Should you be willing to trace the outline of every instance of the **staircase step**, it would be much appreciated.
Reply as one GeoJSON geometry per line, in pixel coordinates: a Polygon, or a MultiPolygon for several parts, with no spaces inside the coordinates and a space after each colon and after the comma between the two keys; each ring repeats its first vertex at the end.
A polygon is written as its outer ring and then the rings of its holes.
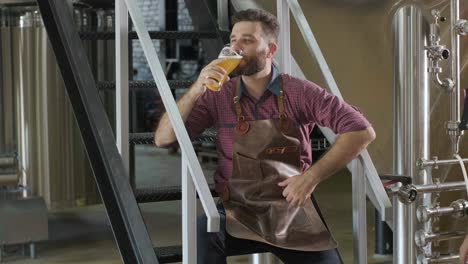
{"type": "Polygon", "coordinates": [[[169,246],[165,247],[158,247],[154,248],[157,257],[160,263],[171,263],[182,262],[182,246],[169,246]]]}
{"type": "MultiPolygon", "coordinates": [[[[215,39],[220,38],[219,34],[215,31],[149,31],[151,39],[215,39]]],[[[79,33],[82,40],[111,40],[115,39],[115,32],[94,32],[84,31],[79,33]]],[[[137,39],[138,37],[136,31],[129,31],[129,39],[137,39]]],[[[221,32],[222,35],[226,34],[226,32],[221,32]]]]}
{"type": "Polygon", "coordinates": [[[144,133],[130,133],[129,136],[129,141],[130,145],[154,145],[154,132],[146,132],[144,133]]]}
{"type": "MultiPolygon", "coordinates": [[[[153,90],[157,89],[156,83],[153,81],[130,81],[129,84],[129,90],[133,91],[146,90],[153,90]]],[[[195,82],[188,80],[168,80],[169,85],[171,89],[179,89],[188,88],[195,82]]],[[[98,89],[101,90],[115,90],[116,88],[116,83],[111,81],[102,81],[97,83],[98,89]]]]}
{"type": "MultiPolygon", "coordinates": [[[[142,133],[130,133],[129,136],[129,141],[130,145],[154,145],[154,132],[144,132],[142,133]]],[[[208,129],[203,132],[198,138],[193,141],[193,143],[212,143],[216,142],[217,136],[216,131],[213,129],[208,129]]]]}
{"type": "MultiPolygon", "coordinates": [[[[134,190],[134,192],[137,203],[146,203],[155,202],[168,201],[181,200],[182,198],[181,190],[181,186],[168,186],[166,187],[159,187],[139,188],[134,190]]],[[[209,188],[213,197],[217,197],[218,195],[215,190],[214,185],[210,183],[209,188]]]]}

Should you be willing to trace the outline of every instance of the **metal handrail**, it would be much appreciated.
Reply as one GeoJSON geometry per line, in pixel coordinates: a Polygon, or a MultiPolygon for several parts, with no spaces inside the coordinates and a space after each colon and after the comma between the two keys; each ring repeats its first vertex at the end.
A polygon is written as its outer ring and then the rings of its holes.
{"type": "MultiPolygon", "coordinates": [[[[355,245],[354,247],[355,255],[354,263],[367,263],[366,240],[366,232],[365,225],[366,217],[365,204],[366,182],[363,177],[367,176],[367,183],[371,186],[370,190],[369,197],[381,214],[383,219],[390,218],[386,211],[392,206],[389,198],[385,191],[375,167],[366,149],[354,161],[347,165],[348,169],[353,173],[353,229],[355,245]]],[[[281,57],[281,61],[284,68],[287,72],[291,71],[289,39],[289,17],[284,14],[289,14],[290,10],[299,28],[311,55],[315,58],[328,87],[333,94],[342,99],[342,96],[317,42],[304,14],[297,0],[278,0],[277,2],[279,17],[286,24],[287,28],[283,28],[283,35],[280,42],[286,46],[281,57]]],[[[329,128],[319,127],[329,142],[335,142],[336,136],[329,128]]]]}
{"type": "MultiPolygon", "coordinates": [[[[127,8],[138,36],[152,74],[173,127],[182,152],[182,188],[183,246],[183,263],[188,263],[196,260],[196,220],[196,194],[195,189],[197,191],[204,210],[207,216],[207,226],[208,232],[218,232],[220,224],[220,217],[202,170],[190,140],[179,111],[170,89],[169,85],[159,61],[158,56],[149,35],[148,30],[144,23],[144,18],[139,9],[135,0],[123,0],[127,8]]],[[[122,0],[116,0],[116,7],[122,0]]]]}
{"type": "MultiPolygon", "coordinates": [[[[311,55],[314,57],[319,67],[328,87],[332,93],[341,99],[343,98],[339,89],[327,64],[311,29],[297,0],[286,0],[300,30],[311,55]]],[[[385,190],[378,175],[377,171],[367,150],[365,150],[360,154],[363,160],[367,178],[376,201],[373,201],[374,205],[379,211],[383,218],[389,217],[386,215],[387,208],[391,208],[391,203],[389,198],[386,194],[385,190]]],[[[320,127],[321,131],[331,143],[335,141],[336,136],[330,129],[326,128],[320,127]]]]}

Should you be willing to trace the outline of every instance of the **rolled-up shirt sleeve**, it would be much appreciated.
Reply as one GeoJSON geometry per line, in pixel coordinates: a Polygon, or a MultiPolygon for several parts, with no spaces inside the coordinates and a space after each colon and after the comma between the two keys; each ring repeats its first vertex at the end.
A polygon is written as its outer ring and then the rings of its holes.
{"type": "Polygon", "coordinates": [[[207,91],[200,96],[197,100],[185,123],[186,128],[188,132],[190,139],[193,140],[197,137],[206,129],[211,127],[215,125],[216,121],[214,117],[216,116],[214,112],[216,110],[215,106],[215,102],[213,92],[207,91]]]}
{"type": "Polygon", "coordinates": [[[370,123],[356,107],[350,105],[336,96],[330,93],[316,84],[307,81],[303,88],[304,88],[302,99],[302,109],[304,109],[303,113],[305,120],[311,123],[315,123],[321,126],[329,128],[335,132],[333,133],[340,134],[353,131],[359,131],[371,126],[370,123]]]}

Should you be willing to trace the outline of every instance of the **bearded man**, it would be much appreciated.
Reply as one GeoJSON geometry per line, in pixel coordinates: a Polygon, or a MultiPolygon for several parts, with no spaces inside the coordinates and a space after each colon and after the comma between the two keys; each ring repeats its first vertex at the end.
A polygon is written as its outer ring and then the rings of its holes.
{"type": "MultiPolygon", "coordinates": [[[[285,263],[342,263],[336,244],[329,231],[312,196],[315,187],[354,159],[375,137],[375,132],[364,116],[355,108],[311,82],[280,73],[271,60],[278,49],[279,24],[275,16],[265,11],[250,9],[236,13],[233,18],[233,27],[230,37],[230,46],[244,56],[235,71],[237,76],[224,83],[218,93],[207,89],[207,85],[216,85],[227,72],[219,66],[220,59],[214,60],[202,69],[197,80],[177,104],[189,134],[192,140],[207,128],[215,127],[217,131],[218,166],[214,176],[217,191],[220,197],[218,207],[221,217],[220,233],[206,233],[206,217],[200,216],[198,220],[197,245],[197,260],[199,264],[226,263],[226,256],[256,249],[273,253],[285,263]],[[339,135],[330,150],[319,160],[313,163],[309,136],[315,125],[328,127],[339,135]]],[[[166,113],[162,118],[155,133],[156,146],[165,147],[176,141],[176,136],[166,113]]]]}

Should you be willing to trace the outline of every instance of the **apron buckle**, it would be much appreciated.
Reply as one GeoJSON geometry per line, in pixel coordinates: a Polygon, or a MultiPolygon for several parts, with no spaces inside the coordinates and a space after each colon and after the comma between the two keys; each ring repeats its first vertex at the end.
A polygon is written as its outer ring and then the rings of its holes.
{"type": "Polygon", "coordinates": [[[241,115],[238,119],[238,124],[236,126],[236,130],[237,134],[241,135],[245,135],[249,130],[250,129],[250,125],[249,122],[245,121],[244,117],[242,116],[241,115]]]}

